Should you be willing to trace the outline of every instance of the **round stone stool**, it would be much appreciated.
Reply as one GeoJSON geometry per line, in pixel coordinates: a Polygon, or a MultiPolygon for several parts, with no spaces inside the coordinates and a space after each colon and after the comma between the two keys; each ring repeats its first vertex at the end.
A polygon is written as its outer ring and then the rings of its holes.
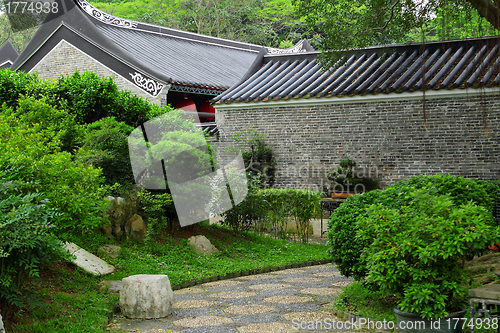
{"type": "Polygon", "coordinates": [[[173,294],[168,276],[166,275],[134,275],[123,279],[120,294],[120,307],[123,315],[129,318],[143,318],[145,319],[166,317],[172,312],[173,294]]]}

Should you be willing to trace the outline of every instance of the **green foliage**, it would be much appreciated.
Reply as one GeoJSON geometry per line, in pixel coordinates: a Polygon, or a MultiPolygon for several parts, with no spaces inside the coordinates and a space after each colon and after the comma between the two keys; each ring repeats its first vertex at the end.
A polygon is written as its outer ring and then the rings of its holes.
{"type": "Polygon", "coordinates": [[[153,236],[159,235],[165,228],[173,226],[172,222],[167,219],[167,212],[171,210],[173,203],[171,195],[168,193],[160,193],[156,194],[146,190],[141,190],[138,195],[138,211],[143,218],[147,223],[148,229],[148,233],[153,236]]]}
{"type": "Polygon", "coordinates": [[[62,76],[58,80],[52,92],[54,100],[66,100],[68,106],[76,116],[77,121],[81,123],[92,123],[102,118],[110,116],[115,117],[118,121],[122,121],[131,126],[135,126],[147,120],[146,116],[151,105],[146,101],[126,91],[119,90],[112,77],[103,78],[92,72],[85,72],[81,74],[76,72],[69,76],[62,76]]]}
{"type": "Polygon", "coordinates": [[[106,180],[106,184],[111,185],[118,183],[124,184],[134,182],[134,177],[132,171],[129,154],[128,143],[128,136],[133,129],[132,127],[127,125],[123,122],[119,122],[113,117],[107,117],[86,126],[85,136],[82,140],[82,146],[76,154],[75,158],[87,165],[91,165],[102,170],[102,174],[106,180]]]}
{"type": "Polygon", "coordinates": [[[15,306],[20,307],[23,303],[25,289],[27,282],[39,276],[39,270],[40,266],[57,256],[66,256],[61,244],[52,233],[55,218],[61,214],[47,205],[47,200],[42,193],[34,193],[22,194],[18,183],[0,179],[0,254],[0,303],[6,307],[15,306]]]}
{"type": "MultiPolygon", "coordinates": [[[[70,153],[61,150],[61,138],[65,137],[65,130],[44,120],[49,118],[52,111],[56,120],[65,118],[64,111],[53,109],[42,101],[20,100],[20,110],[26,107],[27,113],[25,118],[16,116],[11,109],[3,108],[0,114],[0,177],[12,181],[24,181],[23,190],[27,192],[44,192],[50,208],[57,208],[61,214],[54,217],[54,222],[59,230],[70,228],[77,230],[86,230],[100,226],[105,222],[101,214],[108,204],[104,198],[105,188],[101,186],[102,179],[100,170],[87,166],[80,161],[73,159],[70,153]],[[31,107],[27,108],[28,103],[32,103],[31,107]]],[[[67,114],[68,119],[72,118],[67,114]]]]}
{"type": "MultiPolygon", "coordinates": [[[[389,2],[385,0],[370,0],[366,1],[336,0],[329,1],[317,0],[293,0],[297,6],[299,14],[305,16],[307,22],[310,27],[320,29],[327,37],[322,39],[322,49],[327,51],[322,56],[322,62],[325,68],[332,67],[347,51],[374,45],[383,45],[408,41],[408,35],[411,31],[434,25],[435,29],[432,35],[438,34],[439,38],[458,38],[471,37],[465,33],[468,21],[467,16],[478,14],[484,17],[491,8],[497,8],[496,4],[490,0],[485,0],[492,5],[487,8],[482,1],[466,0],[467,1],[457,0],[443,1],[439,0],[419,1],[406,0],[389,2]],[[436,29],[440,24],[443,30],[436,29]],[[451,35],[454,31],[458,35],[451,35]],[[462,29],[462,33],[457,32],[462,29]]],[[[479,36],[495,33],[492,25],[497,24],[496,19],[497,15],[494,11],[487,18],[491,23],[489,28],[483,28],[479,36]]]]}
{"type": "Polygon", "coordinates": [[[17,106],[17,101],[20,95],[25,95],[27,91],[27,86],[33,83],[38,81],[37,74],[27,74],[23,72],[14,72],[9,69],[5,69],[0,71],[0,106],[4,103],[9,107],[17,106]]]}
{"type": "MultiPolygon", "coordinates": [[[[474,204],[482,206],[493,216],[495,199],[500,193],[498,186],[499,182],[485,181],[456,177],[446,174],[426,176],[420,175],[390,186],[383,191],[376,190],[351,196],[334,211],[328,224],[329,252],[343,275],[360,279],[367,275],[366,264],[360,257],[361,253],[369,244],[364,240],[359,239],[356,235],[359,229],[358,217],[365,217],[367,208],[371,205],[377,203],[389,208],[397,209],[408,204],[411,199],[410,193],[420,188],[432,186],[436,188],[438,196],[449,194],[457,207],[472,200],[474,204]]],[[[487,219],[489,223],[495,223],[493,219],[487,219]]]]}
{"type": "Polygon", "coordinates": [[[212,36],[267,46],[278,47],[283,40],[287,40],[290,45],[295,45],[302,37],[311,37],[320,33],[305,26],[303,20],[296,13],[291,0],[258,0],[226,1],[183,0],[170,2],[160,2],[149,0],[131,2],[123,1],[114,1],[105,3],[101,1],[95,1],[95,6],[104,11],[122,17],[130,19],[212,36]]]}
{"type": "Polygon", "coordinates": [[[286,232],[286,226],[290,213],[290,209],[289,202],[287,194],[283,189],[269,188],[258,192],[258,195],[262,196],[263,200],[267,203],[268,210],[266,216],[267,227],[271,232],[275,238],[285,238],[286,232]]]}
{"type": "Polygon", "coordinates": [[[328,242],[329,246],[328,253],[333,259],[342,275],[349,277],[351,276],[358,280],[367,275],[365,263],[360,260],[361,253],[365,247],[369,245],[356,237],[356,234],[359,229],[357,222],[359,216],[365,216],[365,209],[370,205],[378,201],[383,194],[378,190],[374,190],[366,193],[349,196],[338,208],[334,210],[328,223],[328,242]]]}
{"type": "Polygon", "coordinates": [[[291,217],[295,220],[298,234],[302,242],[307,243],[308,239],[308,231],[310,219],[312,219],[319,210],[319,205],[321,198],[320,192],[300,189],[292,189],[286,188],[284,189],[268,189],[260,190],[258,193],[269,205],[268,219],[275,235],[279,235],[286,223],[286,218],[291,217]]]}
{"type": "Polygon", "coordinates": [[[308,230],[310,219],[312,219],[320,209],[321,193],[316,191],[295,189],[284,189],[289,196],[291,210],[291,214],[295,219],[297,228],[297,232],[303,243],[308,243],[308,230]]]}
{"type": "Polygon", "coordinates": [[[370,191],[379,187],[378,181],[372,179],[367,177],[362,177],[363,173],[361,172],[356,173],[354,169],[356,166],[356,162],[352,159],[347,158],[339,162],[339,166],[333,171],[327,174],[327,178],[332,181],[336,184],[333,188],[333,192],[339,191],[342,192],[355,191],[353,192],[359,193],[367,191],[370,191]],[[336,185],[340,185],[340,187],[336,185]]]}
{"type": "Polygon", "coordinates": [[[254,175],[247,173],[248,192],[245,198],[239,203],[230,209],[222,213],[221,215],[224,219],[222,223],[236,231],[246,231],[256,227],[260,224],[262,224],[267,212],[269,208],[269,203],[265,201],[258,191],[262,181],[262,178],[260,174],[254,175]]]}
{"type": "Polygon", "coordinates": [[[236,143],[228,148],[228,152],[232,152],[241,150],[246,170],[252,175],[260,174],[264,177],[264,181],[262,183],[263,187],[271,187],[274,183],[274,176],[275,162],[273,158],[271,148],[265,142],[266,135],[259,133],[253,127],[250,131],[244,132],[235,132],[232,138],[236,143]]]}
{"type": "Polygon", "coordinates": [[[16,111],[19,106],[18,100],[21,95],[38,100],[42,100],[49,105],[57,109],[66,110],[75,117],[76,122],[89,124],[107,117],[115,117],[117,121],[124,122],[128,125],[135,127],[153,117],[171,110],[170,107],[159,107],[127,91],[119,90],[113,78],[103,78],[93,72],[74,73],[70,76],[61,76],[58,80],[48,81],[42,81],[34,74],[29,74],[4,70],[0,72],[0,105],[5,103],[16,111]]]}
{"type": "Polygon", "coordinates": [[[434,18],[422,25],[422,27],[416,27],[410,30],[403,39],[404,42],[426,42],[444,40],[470,38],[488,36],[494,36],[499,34],[498,30],[494,29],[492,25],[468,4],[465,1],[462,6],[450,6],[445,3],[440,7],[436,9],[434,18]]]}
{"type": "Polygon", "coordinates": [[[360,239],[371,244],[364,250],[362,256],[366,263],[368,271],[367,280],[377,285],[385,292],[398,294],[400,301],[399,307],[404,311],[417,313],[426,319],[443,317],[448,313],[462,308],[465,300],[467,275],[459,260],[464,258],[467,253],[482,250],[500,238],[500,231],[498,227],[491,227],[492,216],[486,209],[471,202],[459,206],[455,205],[450,195],[439,195],[437,189],[424,187],[409,194],[410,198],[407,205],[396,208],[389,208],[381,204],[372,205],[368,208],[366,217],[359,217],[358,222],[360,228],[358,234],[360,239]]]}
{"type": "Polygon", "coordinates": [[[338,295],[334,302],[335,308],[355,314],[365,318],[369,318],[373,320],[383,321],[384,320],[396,323],[397,319],[395,314],[394,309],[397,304],[394,302],[394,298],[369,284],[364,281],[355,281],[342,289],[342,293],[338,295]]]}
{"type": "Polygon", "coordinates": [[[80,140],[84,136],[85,128],[77,123],[73,114],[71,114],[64,108],[59,109],[50,105],[46,97],[42,97],[38,99],[22,96],[16,101],[17,107],[15,110],[3,108],[3,112],[12,119],[17,119],[18,123],[29,124],[37,124],[37,128],[47,141],[59,141],[61,150],[72,153],[80,144],[80,140]]]}

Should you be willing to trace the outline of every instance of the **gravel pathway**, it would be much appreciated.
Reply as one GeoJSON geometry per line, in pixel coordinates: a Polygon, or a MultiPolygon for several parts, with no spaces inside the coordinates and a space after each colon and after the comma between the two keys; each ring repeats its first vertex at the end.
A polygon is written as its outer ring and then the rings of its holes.
{"type": "Polygon", "coordinates": [[[333,301],[342,288],[352,281],[342,276],[332,263],[315,266],[291,269],[207,283],[193,287],[174,291],[173,313],[166,318],[151,320],[133,320],[121,317],[110,325],[110,329],[121,329],[129,332],[222,333],[280,332],[285,333],[299,331],[299,324],[303,324],[300,331],[323,332],[351,332],[346,329],[333,328],[326,326],[334,320],[345,323],[344,319],[337,318],[330,312],[326,310],[326,306],[333,301]]]}

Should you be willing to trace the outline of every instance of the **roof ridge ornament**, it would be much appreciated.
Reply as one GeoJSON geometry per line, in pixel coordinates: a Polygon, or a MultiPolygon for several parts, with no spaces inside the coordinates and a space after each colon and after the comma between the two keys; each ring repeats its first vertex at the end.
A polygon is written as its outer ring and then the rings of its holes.
{"type": "Polygon", "coordinates": [[[76,0],[77,3],[84,11],[95,19],[104,23],[120,27],[137,28],[138,22],[133,21],[120,18],[104,12],[98,9],[85,0],[76,0]]]}
{"type": "Polygon", "coordinates": [[[303,48],[304,40],[305,39],[301,39],[297,44],[292,47],[285,49],[266,47],[268,54],[287,54],[298,53],[307,52],[307,50],[303,48]]]}
{"type": "Polygon", "coordinates": [[[163,84],[150,78],[148,78],[137,72],[133,73],[135,74],[129,73],[129,74],[132,78],[134,84],[151,95],[155,97],[157,97],[161,92],[164,86],[163,84]]]}

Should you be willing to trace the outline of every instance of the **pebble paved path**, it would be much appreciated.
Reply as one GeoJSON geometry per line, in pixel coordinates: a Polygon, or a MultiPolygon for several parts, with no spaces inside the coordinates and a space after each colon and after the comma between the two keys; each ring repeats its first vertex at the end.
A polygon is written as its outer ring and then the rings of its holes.
{"type": "MultiPolygon", "coordinates": [[[[174,291],[173,313],[166,318],[151,320],[135,320],[120,318],[114,324],[110,325],[110,329],[120,329],[130,332],[215,333],[298,332],[298,322],[303,322],[331,320],[341,320],[326,310],[326,306],[334,300],[336,296],[351,280],[341,275],[333,264],[315,266],[291,269],[207,283],[193,287],[174,291]]],[[[307,329],[304,331],[326,332],[341,331],[346,332],[346,330],[307,329]]]]}

